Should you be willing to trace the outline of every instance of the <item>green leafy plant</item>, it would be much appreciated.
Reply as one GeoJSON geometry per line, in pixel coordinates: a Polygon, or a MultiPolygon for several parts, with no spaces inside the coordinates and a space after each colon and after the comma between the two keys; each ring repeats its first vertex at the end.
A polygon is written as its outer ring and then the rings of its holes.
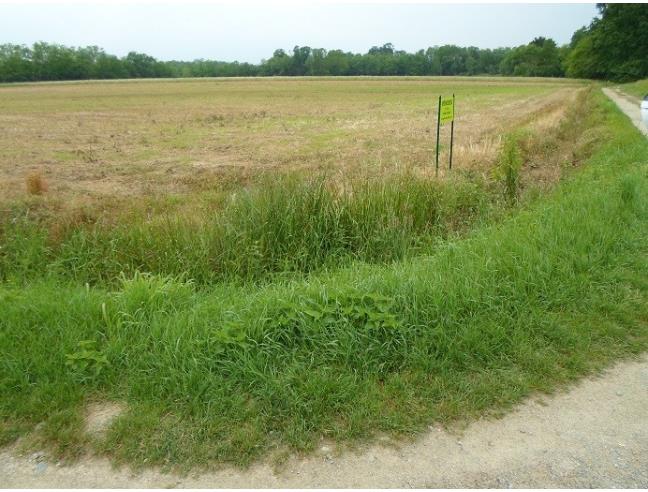
{"type": "Polygon", "coordinates": [[[82,382],[85,382],[96,379],[100,376],[104,369],[110,365],[108,359],[102,352],[97,349],[96,341],[92,340],[83,340],[78,343],[78,350],[70,354],[66,354],[66,365],[79,377],[82,382]]]}
{"type": "Polygon", "coordinates": [[[215,330],[209,334],[204,344],[211,355],[215,355],[224,353],[229,349],[242,349],[248,346],[248,341],[243,324],[235,321],[229,321],[221,325],[220,329],[215,330]]]}

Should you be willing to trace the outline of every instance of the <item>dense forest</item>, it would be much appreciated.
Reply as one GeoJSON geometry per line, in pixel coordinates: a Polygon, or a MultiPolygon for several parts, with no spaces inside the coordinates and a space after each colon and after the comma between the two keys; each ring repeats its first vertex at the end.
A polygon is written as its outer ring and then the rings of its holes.
{"type": "Polygon", "coordinates": [[[627,81],[648,77],[648,4],[598,4],[600,18],[595,18],[590,25],[577,30],[568,45],[558,46],[553,39],[539,37],[527,44],[512,48],[484,49],[451,45],[435,46],[412,53],[396,50],[391,43],[373,47],[365,55],[296,45],[291,53],[278,48],[269,59],[256,64],[207,60],[181,61],[160,61],[146,54],[132,52],[121,58],[107,53],[95,46],[77,48],[39,42],[30,47],[13,44],[0,44],[0,82],[100,79],[196,77],[273,76],[432,75],[495,75],[573,77],[627,81]]]}
{"type": "Polygon", "coordinates": [[[594,19],[590,26],[578,30],[573,36],[565,62],[566,75],[570,77],[631,81],[648,77],[648,4],[639,3],[637,4],[596,4],[602,17],[594,19]]]}

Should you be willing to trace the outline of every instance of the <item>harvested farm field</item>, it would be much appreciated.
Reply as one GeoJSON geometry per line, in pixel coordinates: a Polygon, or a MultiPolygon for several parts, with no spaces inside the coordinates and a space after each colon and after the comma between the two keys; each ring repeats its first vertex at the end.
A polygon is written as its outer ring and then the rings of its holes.
{"type": "MultiPolygon", "coordinates": [[[[374,174],[406,169],[425,174],[434,170],[436,105],[438,95],[455,93],[457,100],[456,145],[453,162],[457,169],[482,169],[494,163],[502,134],[523,124],[540,129],[555,127],[584,86],[580,83],[558,79],[458,78],[362,78],[302,78],[123,81],[35,84],[0,87],[0,180],[2,201],[20,198],[25,192],[25,180],[31,175],[40,175],[48,188],[48,195],[72,203],[157,194],[186,194],[227,181],[245,180],[260,172],[306,171],[345,176],[367,172],[374,174]]],[[[441,161],[446,163],[448,142],[443,143],[441,161]]]]}

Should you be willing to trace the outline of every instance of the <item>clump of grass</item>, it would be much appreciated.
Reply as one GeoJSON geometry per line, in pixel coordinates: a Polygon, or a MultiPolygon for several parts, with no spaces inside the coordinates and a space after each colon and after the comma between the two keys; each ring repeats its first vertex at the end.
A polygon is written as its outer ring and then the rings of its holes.
{"type": "Polygon", "coordinates": [[[26,176],[25,182],[26,186],[26,190],[28,194],[33,195],[41,195],[48,191],[48,185],[46,181],[40,172],[33,172],[26,176]]]}
{"type": "Polygon", "coordinates": [[[89,283],[113,281],[122,273],[132,274],[137,271],[191,278],[202,284],[228,280],[255,281],[279,274],[294,272],[307,272],[353,260],[384,263],[400,259],[424,249],[438,238],[461,231],[490,213],[494,203],[485,181],[478,176],[458,176],[446,182],[408,174],[353,181],[343,190],[323,178],[307,178],[292,175],[267,177],[254,186],[239,190],[217,208],[208,208],[191,216],[175,212],[161,214],[152,220],[146,212],[110,227],[98,221],[75,222],[65,227],[49,227],[50,241],[45,243],[35,240],[43,235],[38,224],[22,221],[8,226],[4,233],[5,261],[0,263],[0,274],[30,276],[29,262],[34,261],[33,274],[38,274],[44,263],[51,273],[89,283]],[[44,245],[39,258],[25,258],[17,244],[25,242],[31,235],[35,238],[29,243],[44,245]]]}
{"type": "Polygon", "coordinates": [[[592,105],[592,99],[593,87],[581,91],[574,102],[566,110],[566,116],[561,119],[558,125],[540,134],[530,135],[520,140],[520,146],[525,162],[525,167],[535,168],[536,172],[540,174],[551,168],[555,168],[560,176],[565,166],[572,167],[576,166],[585,159],[589,157],[605,137],[600,121],[603,117],[600,106],[592,105]]]}
{"type": "Polygon", "coordinates": [[[621,85],[620,88],[622,91],[632,95],[639,99],[643,99],[648,93],[648,79],[643,79],[634,82],[621,85]]]}

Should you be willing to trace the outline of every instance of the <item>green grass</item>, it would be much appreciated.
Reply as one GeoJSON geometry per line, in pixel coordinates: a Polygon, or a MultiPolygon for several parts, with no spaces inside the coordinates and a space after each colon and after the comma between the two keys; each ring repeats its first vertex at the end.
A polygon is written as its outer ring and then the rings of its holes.
{"type": "Polygon", "coordinates": [[[620,86],[621,90],[638,98],[643,99],[648,93],[648,79],[643,79],[635,82],[624,84],[620,86]]]}
{"type": "MultiPolygon", "coordinates": [[[[75,457],[88,444],[125,463],[197,466],[227,462],[246,464],[270,451],[312,449],[322,436],[349,443],[383,432],[400,436],[419,432],[432,422],[447,422],[504,409],[535,391],[548,391],[622,357],[644,351],[648,345],[648,245],[644,234],[648,227],[648,143],[601,94],[591,100],[609,138],[582,168],[545,197],[532,200],[506,219],[476,228],[466,237],[430,243],[416,255],[388,264],[352,263],[345,267],[262,285],[188,281],[187,276],[127,273],[114,288],[111,282],[83,285],[84,276],[48,269],[27,230],[23,253],[13,256],[22,262],[26,276],[19,276],[19,265],[4,265],[8,274],[0,288],[0,442],[9,442],[30,431],[29,444],[48,447],[58,455],[75,457]],[[82,431],[84,405],[94,400],[124,401],[128,408],[103,439],[88,438],[82,431]]],[[[327,209],[316,202],[298,201],[309,212],[291,217],[271,217],[246,206],[246,197],[239,204],[241,221],[263,217],[291,227],[280,240],[301,241],[291,235],[310,225],[291,221],[327,209]]],[[[359,201],[360,211],[375,209],[375,203],[359,201]]],[[[270,195],[268,204],[289,198],[270,195]]]]}
{"type": "Polygon", "coordinates": [[[352,190],[338,190],[324,178],[310,178],[268,176],[255,186],[209,203],[202,212],[193,209],[190,216],[173,211],[154,215],[148,209],[139,209],[116,225],[74,223],[59,225],[57,239],[51,238],[49,221],[33,220],[34,212],[28,207],[16,209],[0,230],[3,249],[0,253],[0,278],[25,280],[46,274],[94,284],[112,282],[122,273],[130,276],[139,271],[188,278],[203,285],[225,280],[250,281],[289,272],[307,272],[357,259],[373,262],[389,262],[412,254],[441,237],[461,230],[495,212],[498,194],[494,186],[478,176],[458,175],[444,182],[412,175],[397,175],[352,183],[352,190]]]}

